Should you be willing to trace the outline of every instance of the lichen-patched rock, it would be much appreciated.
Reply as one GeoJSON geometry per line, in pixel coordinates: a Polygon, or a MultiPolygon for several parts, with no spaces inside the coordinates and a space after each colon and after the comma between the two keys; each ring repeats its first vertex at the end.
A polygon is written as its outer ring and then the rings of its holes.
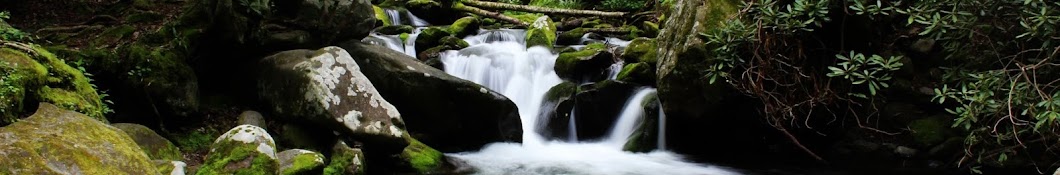
{"type": "Polygon", "coordinates": [[[401,137],[405,132],[404,123],[398,110],[380,95],[371,82],[361,73],[360,68],[347,51],[337,47],[327,47],[319,50],[294,50],[282,52],[266,58],[262,61],[262,71],[258,86],[260,97],[270,104],[275,116],[292,120],[305,120],[328,127],[342,135],[350,136],[380,151],[392,153],[400,152],[409,143],[401,137]]]}
{"type": "Polygon", "coordinates": [[[35,114],[20,121],[0,129],[0,174],[101,174],[105,175],[120,174],[157,174],[156,169],[146,155],[133,140],[122,131],[79,113],[63,109],[49,103],[40,103],[35,114]]]}
{"type": "Polygon", "coordinates": [[[228,174],[276,174],[279,166],[278,160],[276,154],[276,146],[272,137],[263,129],[259,127],[251,125],[241,125],[235,127],[216,139],[212,145],[204,163],[198,170],[196,174],[203,175],[228,174]]]}

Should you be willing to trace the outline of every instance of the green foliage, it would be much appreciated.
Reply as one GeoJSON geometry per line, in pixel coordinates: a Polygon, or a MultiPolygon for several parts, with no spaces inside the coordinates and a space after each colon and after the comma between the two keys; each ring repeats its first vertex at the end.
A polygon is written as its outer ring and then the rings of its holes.
{"type": "Polygon", "coordinates": [[[649,6],[647,5],[652,1],[640,0],[605,0],[601,2],[601,7],[605,10],[622,11],[626,11],[642,9],[649,6]]]}
{"type": "Polygon", "coordinates": [[[755,20],[766,23],[765,27],[776,30],[796,32],[797,31],[813,31],[815,27],[822,27],[823,23],[832,20],[828,17],[830,0],[797,0],[791,4],[783,6],[777,4],[777,0],[759,0],[752,8],[756,9],[759,14],[755,16],[755,20]]]}
{"type": "Polygon", "coordinates": [[[208,150],[210,146],[220,134],[216,130],[211,130],[199,129],[201,130],[192,131],[188,133],[175,135],[173,140],[177,146],[181,148],[183,152],[195,152],[199,151],[208,150]]]}
{"type": "Polygon", "coordinates": [[[7,26],[6,21],[8,19],[10,19],[10,13],[6,11],[0,11],[0,40],[15,41],[20,41],[27,38],[28,36],[27,34],[11,26],[7,26]]]}
{"type": "MultiPolygon", "coordinates": [[[[826,74],[830,77],[840,77],[850,81],[854,85],[859,85],[863,84],[867,85],[870,95],[875,96],[878,90],[889,87],[887,81],[891,80],[893,72],[899,70],[903,64],[900,61],[902,57],[892,56],[886,59],[879,55],[871,55],[869,58],[862,54],[851,51],[847,56],[837,54],[836,57],[842,61],[836,64],[839,67],[830,66],[827,68],[833,72],[826,74]]],[[[851,92],[849,95],[862,98],[869,98],[864,94],[851,92]]]]}
{"type": "MultiPolygon", "coordinates": [[[[580,0],[532,0],[529,4],[529,5],[536,6],[556,8],[569,9],[581,9],[584,7],[584,3],[580,0]]],[[[515,1],[517,2],[512,4],[518,4],[518,0],[515,1]]]]}

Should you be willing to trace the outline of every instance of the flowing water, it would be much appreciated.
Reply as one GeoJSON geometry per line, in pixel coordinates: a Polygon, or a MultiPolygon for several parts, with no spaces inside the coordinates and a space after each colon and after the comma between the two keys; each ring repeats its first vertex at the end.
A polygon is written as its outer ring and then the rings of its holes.
{"type": "MultiPolygon", "coordinates": [[[[452,153],[448,155],[462,159],[475,168],[478,174],[594,174],[606,175],[617,174],[719,175],[741,174],[727,168],[684,161],[680,155],[665,151],[665,116],[660,109],[657,146],[661,149],[647,153],[634,153],[621,150],[629,137],[639,126],[645,115],[643,104],[648,97],[655,95],[655,89],[647,87],[636,90],[627,101],[610,132],[603,140],[583,142],[578,142],[574,114],[577,109],[572,109],[568,129],[568,140],[562,141],[546,138],[536,131],[545,130],[544,120],[538,120],[547,116],[545,109],[557,104],[544,104],[544,96],[550,88],[562,82],[553,69],[557,56],[552,49],[538,46],[527,48],[525,44],[525,30],[511,29],[481,30],[478,35],[469,36],[463,39],[471,45],[465,49],[446,51],[439,55],[447,73],[483,85],[506,96],[517,105],[523,127],[523,143],[493,143],[476,152],[452,153]]],[[[420,27],[403,43],[397,35],[384,35],[372,34],[372,42],[412,56],[416,56],[414,41],[420,27]]],[[[616,47],[623,47],[629,42],[612,38],[604,38],[603,42],[616,47]]],[[[609,78],[613,79],[622,68],[622,62],[611,65],[609,78]]],[[[397,12],[388,12],[392,21],[402,21],[397,12]]],[[[414,26],[419,26],[414,15],[406,14],[414,26]]]]}

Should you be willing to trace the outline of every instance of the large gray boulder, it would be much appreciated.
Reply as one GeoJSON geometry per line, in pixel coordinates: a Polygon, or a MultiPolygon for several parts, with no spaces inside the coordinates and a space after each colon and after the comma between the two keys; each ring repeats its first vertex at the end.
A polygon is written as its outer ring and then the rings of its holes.
{"type": "Polygon", "coordinates": [[[63,109],[48,103],[40,103],[35,114],[5,127],[0,128],[0,174],[158,174],[154,165],[148,157],[132,139],[122,131],[80,113],[63,109]]]}
{"type": "Polygon", "coordinates": [[[358,41],[352,41],[340,45],[350,52],[362,67],[362,71],[376,86],[382,95],[399,109],[405,120],[410,134],[424,143],[444,152],[474,151],[489,143],[498,142],[520,142],[522,131],[518,111],[514,103],[504,96],[481,85],[449,75],[443,71],[424,64],[411,57],[384,47],[362,43],[358,41]]]}
{"type": "Polygon", "coordinates": [[[372,81],[361,73],[361,69],[348,52],[338,47],[327,47],[317,50],[294,50],[278,53],[262,60],[260,76],[258,81],[259,97],[267,103],[274,116],[292,121],[300,121],[312,123],[329,128],[344,136],[350,136],[376,151],[395,153],[400,152],[408,143],[402,136],[405,131],[401,113],[378,92],[372,81]]]}

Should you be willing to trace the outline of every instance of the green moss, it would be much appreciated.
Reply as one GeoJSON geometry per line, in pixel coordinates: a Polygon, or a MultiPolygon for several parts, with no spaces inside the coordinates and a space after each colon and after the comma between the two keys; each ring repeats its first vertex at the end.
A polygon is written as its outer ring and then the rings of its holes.
{"type": "Polygon", "coordinates": [[[547,92],[545,96],[547,101],[557,101],[563,98],[567,98],[573,95],[578,92],[578,85],[570,82],[565,81],[550,88],[547,92]]]}
{"type": "Polygon", "coordinates": [[[10,158],[17,157],[15,161],[0,161],[0,169],[21,174],[154,174],[156,169],[141,149],[126,135],[120,131],[101,122],[74,111],[69,111],[47,103],[41,103],[36,113],[21,121],[0,129],[0,134],[10,138],[24,138],[5,140],[5,146],[0,146],[0,157],[10,158]],[[66,167],[76,167],[79,169],[71,170],[56,168],[41,168],[59,165],[66,167]]]}
{"type": "Polygon", "coordinates": [[[48,73],[45,67],[32,59],[29,55],[9,48],[0,48],[0,79],[0,126],[6,125],[14,122],[18,120],[26,110],[23,109],[24,105],[24,100],[28,92],[37,89],[44,84],[44,79],[48,73]]]}
{"type": "Polygon", "coordinates": [[[601,52],[605,49],[606,45],[599,43],[588,44],[584,49],[572,52],[567,52],[561,53],[558,57],[556,62],[554,68],[557,74],[564,75],[569,75],[573,73],[577,66],[578,62],[590,59],[595,55],[601,52]]]}
{"type": "Polygon", "coordinates": [[[434,149],[411,137],[406,136],[406,138],[411,144],[399,155],[402,159],[408,162],[411,167],[421,174],[429,174],[444,164],[444,157],[442,153],[434,149]]]}
{"type": "Polygon", "coordinates": [[[127,39],[135,32],[136,28],[130,25],[115,26],[117,27],[108,28],[98,35],[96,39],[92,40],[91,45],[105,45],[123,41],[127,39]]]}
{"type": "Polygon", "coordinates": [[[626,64],[617,76],[617,80],[621,81],[638,83],[646,85],[653,85],[655,81],[654,80],[655,75],[651,65],[644,63],[634,63],[632,64],[626,64]]]}
{"type": "Polygon", "coordinates": [[[648,37],[652,38],[657,36],[658,35],[660,30],[658,24],[648,21],[644,21],[640,27],[640,30],[644,32],[643,33],[644,37],[648,37]]]}
{"type": "Polygon", "coordinates": [[[552,19],[547,16],[542,16],[528,23],[529,27],[526,34],[526,43],[528,47],[535,46],[540,46],[553,47],[555,43],[556,37],[556,26],[552,20],[552,19]]]}
{"type": "Polygon", "coordinates": [[[712,0],[710,1],[705,1],[705,5],[700,7],[707,13],[701,17],[702,18],[695,20],[700,22],[700,25],[695,25],[698,26],[698,31],[707,31],[711,29],[722,28],[726,23],[727,25],[729,19],[736,14],[738,14],[740,2],[736,0],[712,0]]]}
{"type": "Polygon", "coordinates": [[[462,36],[471,35],[477,33],[480,25],[480,20],[475,17],[465,17],[460,19],[459,19],[452,24],[448,28],[449,32],[454,34],[457,36],[462,36]]]}
{"type": "Polygon", "coordinates": [[[656,65],[657,61],[657,53],[658,51],[656,42],[654,39],[646,38],[636,38],[629,43],[623,52],[622,59],[627,63],[633,63],[640,62],[647,63],[651,65],[656,65]]]}
{"type": "Polygon", "coordinates": [[[560,33],[557,38],[557,44],[567,44],[571,45],[578,44],[578,43],[585,34],[587,29],[583,28],[577,28],[572,30],[571,30],[560,33]]]}
{"type": "Polygon", "coordinates": [[[217,131],[211,130],[206,130],[204,131],[195,131],[189,132],[185,134],[175,134],[173,140],[180,149],[185,152],[204,152],[209,149],[210,146],[217,137],[220,136],[217,131]]]}
{"type": "Polygon", "coordinates": [[[126,123],[117,123],[111,125],[123,131],[127,134],[148,154],[149,158],[156,160],[182,160],[182,154],[178,148],[170,142],[150,129],[143,125],[126,123]]]}
{"type": "MultiPolygon", "coordinates": [[[[212,145],[204,163],[198,170],[196,174],[201,175],[230,174],[245,175],[275,174],[278,171],[279,165],[278,161],[269,155],[275,156],[275,143],[272,143],[271,136],[266,135],[262,136],[253,136],[255,140],[248,143],[230,138],[221,138],[212,145]],[[259,148],[261,144],[272,148],[270,153],[261,152],[259,148]]],[[[250,130],[259,130],[264,131],[257,127],[248,125],[242,125],[228,131],[230,135],[221,135],[224,136],[233,136],[238,133],[255,132],[250,130]]]]}
{"type": "MultiPolygon", "coordinates": [[[[91,84],[89,79],[79,70],[70,66],[47,50],[39,46],[33,45],[26,45],[32,50],[30,54],[23,51],[11,49],[3,49],[0,54],[8,59],[15,60],[14,64],[22,64],[20,71],[12,71],[19,82],[12,82],[6,83],[13,86],[17,84],[22,87],[11,88],[17,89],[23,98],[33,98],[32,102],[45,102],[54,103],[66,109],[78,111],[98,120],[106,122],[104,116],[109,110],[95,89],[95,85],[91,84]]],[[[13,107],[22,105],[9,105],[13,107]]]]}
{"type": "Polygon", "coordinates": [[[405,42],[407,41],[409,37],[409,33],[402,33],[398,35],[400,36],[398,37],[403,41],[401,42],[405,42]]]}
{"type": "Polygon", "coordinates": [[[290,167],[286,167],[279,173],[282,175],[288,175],[309,174],[313,170],[320,167],[324,167],[323,156],[319,153],[312,153],[300,154],[294,157],[291,163],[290,167]]]}
{"type": "Polygon", "coordinates": [[[389,19],[389,18],[383,9],[378,6],[373,5],[374,15],[377,21],[382,21],[383,25],[386,26],[392,25],[389,19]]]}
{"type": "Polygon", "coordinates": [[[381,26],[375,29],[375,31],[381,34],[388,35],[397,35],[403,33],[409,33],[413,32],[415,28],[411,26],[405,25],[389,25],[387,26],[381,26]]]}
{"type": "Polygon", "coordinates": [[[362,175],[366,174],[363,166],[364,158],[363,153],[358,149],[350,148],[343,143],[336,144],[336,145],[332,152],[329,164],[324,169],[323,175],[362,175]]]}
{"type": "Polygon", "coordinates": [[[908,126],[910,130],[915,131],[912,133],[914,141],[922,146],[929,147],[942,142],[950,135],[949,121],[946,116],[939,116],[935,116],[914,120],[908,126]]]}
{"type": "Polygon", "coordinates": [[[412,7],[420,9],[429,9],[433,7],[440,7],[441,3],[431,0],[409,0],[407,3],[407,7],[412,7]]]}

